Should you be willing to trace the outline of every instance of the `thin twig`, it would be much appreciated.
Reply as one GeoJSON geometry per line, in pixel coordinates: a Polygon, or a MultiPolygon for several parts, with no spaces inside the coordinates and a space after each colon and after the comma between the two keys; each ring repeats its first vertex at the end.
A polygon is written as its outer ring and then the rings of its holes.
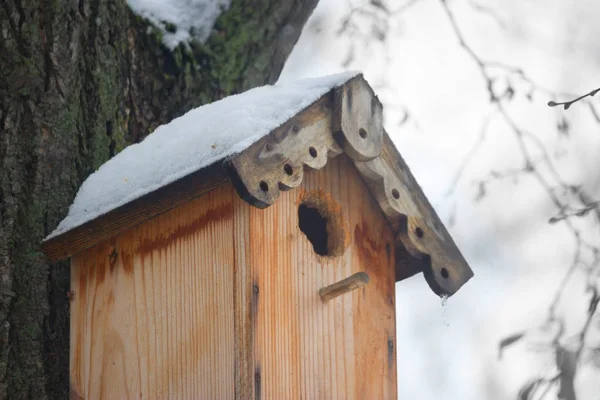
{"type": "Polygon", "coordinates": [[[397,15],[402,13],[406,11],[420,1],[421,0],[409,0],[403,5],[397,9],[392,11],[391,10],[391,15],[397,15]]]}
{"type": "Polygon", "coordinates": [[[505,22],[492,7],[486,6],[477,2],[470,0],[470,4],[473,9],[483,14],[490,16],[498,25],[502,30],[506,30],[507,26],[505,22]]]}
{"type": "Polygon", "coordinates": [[[563,211],[558,215],[550,218],[549,222],[554,223],[574,216],[578,217],[582,217],[587,215],[590,211],[598,209],[600,206],[600,201],[596,201],[589,204],[582,208],[571,210],[567,212],[563,211]]]}
{"type": "MultiPolygon", "coordinates": [[[[585,207],[575,211],[580,214],[586,214],[592,210],[596,210],[595,218],[600,221],[599,202],[590,201],[588,195],[578,186],[570,184],[563,179],[555,167],[546,147],[536,135],[519,127],[503,104],[503,96],[496,95],[493,85],[495,78],[488,71],[493,68],[501,69],[517,76],[528,83],[539,91],[545,91],[523,73],[522,69],[495,62],[487,62],[482,60],[466,42],[453,14],[445,0],[440,1],[460,45],[478,67],[487,87],[492,102],[496,107],[499,113],[513,133],[526,166],[518,171],[530,173],[538,183],[551,201],[559,211],[561,215],[566,215],[569,205],[562,201],[553,185],[556,184],[567,193],[577,195],[585,207]],[[540,152],[542,160],[534,162],[534,158],[526,140],[527,138],[540,152]],[[539,169],[543,165],[548,169],[550,182],[539,169]]],[[[557,318],[555,312],[575,271],[583,264],[582,258],[582,249],[587,249],[597,255],[600,251],[600,247],[596,244],[587,243],[582,237],[580,232],[567,217],[560,219],[573,237],[575,247],[571,263],[557,289],[548,311],[548,320],[553,320],[557,318]]],[[[583,348],[586,334],[592,317],[588,315],[588,319],[579,334],[579,349],[577,353],[577,362],[583,348]]],[[[565,104],[552,102],[548,105],[564,105],[566,110],[572,103],[593,96],[600,88],[565,104]]],[[[590,108],[595,119],[600,123],[600,118],[590,101],[590,108]]],[[[493,179],[501,178],[509,174],[491,174],[493,179]]],[[[559,345],[560,334],[553,343],[554,348],[559,345]]],[[[589,274],[599,266],[595,265],[587,269],[589,274]]],[[[479,187],[484,187],[486,181],[482,180],[479,187]]],[[[546,382],[554,382],[559,379],[556,377],[546,382]]],[[[469,151],[468,158],[473,157],[469,151]]],[[[453,181],[453,187],[458,183],[453,181]]],[[[547,393],[543,392],[542,397],[547,393]]]]}
{"type": "Polygon", "coordinates": [[[451,183],[446,191],[445,196],[449,196],[453,194],[457,186],[463,175],[466,168],[481,146],[484,143],[488,127],[492,119],[492,115],[488,115],[484,120],[482,127],[480,131],[480,135],[472,147],[463,159],[455,174],[454,178],[452,179],[451,183]]]}
{"type": "Polygon", "coordinates": [[[561,102],[549,101],[548,104],[549,107],[553,107],[561,105],[563,105],[565,111],[566,110],[572,105],[572,104],[581,100],[587,97],[592,97],[597,93],[600,91],[600,88],[598,88],[593,90],[588,93],[578,97],[570,101],[565,102],[561,102]]]}

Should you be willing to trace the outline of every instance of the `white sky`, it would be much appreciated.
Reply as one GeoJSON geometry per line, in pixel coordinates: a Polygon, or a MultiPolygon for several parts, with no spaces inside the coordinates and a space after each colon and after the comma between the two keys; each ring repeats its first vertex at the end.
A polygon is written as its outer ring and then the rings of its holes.
{"type": "MultiPolygon", "coordinates": [[[[499,117],[491,118],[485,143],[469,165],[462,180],[452,197],[445,194],[460,164],[478,138],[483,123],[492,110],[485,85],[473,61],[462,51],[438,0],[422,0],[391,21],[389,40],[384,44],[336,35],[340,18],[348,8],[347,0],[321,0],[282,74],[281,81],[339,72],[352,44],[355,48],[355,60],[348,68],[362,70],[384,103],[387,129],[424,190],[447,225],[451,218],[456,221],[449,229],[475,272],[475,277],[442,307],[440,299],[431,292],[421,275],[397,284],[397,316],[399,399],[515,399],[519,388],[531,377],[552,370],[552,356],[525,350],[534,339],[507,349],[501,362],[497,358],[498,340],[514,332],[535,327],[545,319],[548,305],[572,257],[573,240],[562,224],[549,225],[547,221],[556,212],[533,178],[520,178],[516,185],[509,178],[489,185],[486,196],[479,202],[473,202],[478,188],[471,182],[495,170],[520,167],[524,164],[513,136],[499,117]],[[409,109],[410,119],[400,127],[403,106],[409,109]]],[[[481,57],[522,67],[528,75],[547,88],[572,93],[585,93],[600,85],[600,46],[596,43],[600,33],[600,3],[592,0],[455,0],[449,2],[467,41],[481,57]],[[469,7],[470,3],[483,4],[497,11],[500,22],[469,7]]],[[[558,136],[556,123],[562,112],[545,106],[549,98],[536,93],[533,103],[527,102],[519,88],[509,111],[519,124],[537,134],[550,150],[564,153],[556,162],[564,179],[583,183],[600,199],[600,125],[591,122],[587,106],[574,105],[566,114],[571,120],[573,133],[567,140],[558,136]]],[[[571,282],[563,309],[574,332],[585,316],[582,273],[571,282]]],[[[581,366],[577,380],[578,400],[600,400],[600,370],[581,366]]],[[[585,227],[585,221],[578,221],[594,244],[599,242],[598,226],[585,227]]],[[[405,2],[388,0],[391,9],[401,6],[405,2]]],[[[363,23],[360,28],[366,34],[372,27],[363,23]]],[[[543,337],[542,331],[529,337],[543,337]]],[[[368,2],[354,1],[355,7],[368,2]]]]}

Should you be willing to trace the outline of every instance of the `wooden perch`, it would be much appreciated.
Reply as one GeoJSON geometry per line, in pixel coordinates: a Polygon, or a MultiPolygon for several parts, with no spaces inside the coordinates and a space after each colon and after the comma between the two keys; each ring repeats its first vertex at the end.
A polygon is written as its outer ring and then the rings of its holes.
{"type": "Polygon", "coordinates": [[[351,291],[362,287],[369,283],[369,275],[365,272],[358,272],[340,281],[320,289],[319,293],[323,301],[325,302],[339,296],[351,291]]]}

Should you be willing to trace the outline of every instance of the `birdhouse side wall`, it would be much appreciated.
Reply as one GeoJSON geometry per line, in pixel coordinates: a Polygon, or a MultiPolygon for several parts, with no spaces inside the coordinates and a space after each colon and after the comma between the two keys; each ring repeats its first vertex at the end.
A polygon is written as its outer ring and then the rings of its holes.
{"type": "Polygon", "coordinates": [[[71,338],[70,361],[71,389],[74,398],[96,399],[107,398],[234,398],[234,281],[233,200],[235,193],[229,184],[127,231],[112,239],[80,253],[71,259],[71,338]]]}
{"type": "Polygon", "coordinates": [[[236,391],[240,398],[265,398],[396,399],[396,370],[394,244],[393,235],[382,213],[349,159],[343,155],[330,160],[323,170],[307,172],[299,188],[282,193],[275,204],[263,210],[251,207],[241,200],[235,200],[235,237],[240,239],[236,244],[237,317],[236,332],[236,391]],[[342,240],[342,253],[336,256],[322,256],[316,253],[306,234],[300,230],[299,207],[303,204],[319,208],[329,220],[329,237],[334,236],[336,247],[342,240]],[[318,290],[357,273],[366,272],[371,280],[367,285],[326,302],[321,299],[318,290]]]}

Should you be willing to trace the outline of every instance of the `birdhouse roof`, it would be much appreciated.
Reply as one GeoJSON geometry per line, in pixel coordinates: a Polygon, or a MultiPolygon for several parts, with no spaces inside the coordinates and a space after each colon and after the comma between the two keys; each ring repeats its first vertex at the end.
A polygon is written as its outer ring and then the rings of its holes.
{"type": "Polygon", "coordinates": [[[423,271],[435,293],[451,295],[474,275],[431,206],[382,126],[382,106],[363,76],[356,73],[345,73],[330,76],[256,88],[192,110],[157,129],[140,143],[129,146],[104,164],[83,183],[66,217],[43,242],[44,250],[52,261],[67,257],[231,181],[241,197],[252,205],[263,208],[275,203],[280,191],[298,186],[302,181],[305,167],[319,169],[326,165],[328,159],[344,153],[350,157],[397,235],[397,241],[413,260],[414,272],[423,271]]]}

